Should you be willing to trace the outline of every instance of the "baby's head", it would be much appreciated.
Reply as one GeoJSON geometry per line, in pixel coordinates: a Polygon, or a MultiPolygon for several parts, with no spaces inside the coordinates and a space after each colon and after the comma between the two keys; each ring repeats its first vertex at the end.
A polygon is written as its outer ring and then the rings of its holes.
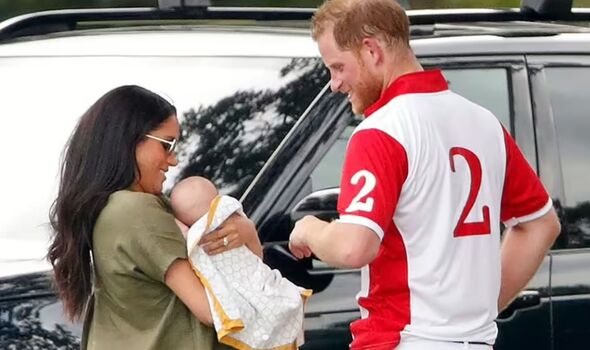
{"type": "Polygon", "coordinates": [[[185,178],[173,187],[170,197],[170,202],[176,218],[186,225],[190,227],[202,216],[209,211],[210,204],[214,198],[218,195],[218,191],[212,182],[205,178],[197,176],[185,178]]]}

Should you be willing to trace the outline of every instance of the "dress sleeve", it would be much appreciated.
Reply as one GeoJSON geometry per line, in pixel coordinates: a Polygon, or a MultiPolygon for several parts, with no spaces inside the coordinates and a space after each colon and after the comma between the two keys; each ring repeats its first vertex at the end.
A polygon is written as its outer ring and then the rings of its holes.
{"type": "Polygon", "coordinates": [[[163,199],[152,195],[142,193],[134,196],[128,206],[127,220],[129,224],[128,233],[119,248],[128,256],[134,267],[152,279],[164,282],[165,275],[170,265],[177,259],[187,259],[186,243],[179,228],[175,222],[174,217],[163,199]]]}

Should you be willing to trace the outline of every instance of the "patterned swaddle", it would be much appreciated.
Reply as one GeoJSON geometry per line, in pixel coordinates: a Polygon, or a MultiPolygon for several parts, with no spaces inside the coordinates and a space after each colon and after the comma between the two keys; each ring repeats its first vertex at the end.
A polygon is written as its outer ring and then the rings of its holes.
{"type": "Polygon", "coordinates": [[[297,286],[281,276],[280,271],[272,270],[245,246],[212,256],[207,255],[197,243],[203,235],[212,232],[234,213],[242,213],[242,207],[239,201],[229,196],[217,196],[212,202],[209,212],[198,220],[188,231],[187,242],[189,260],[195,272],[204,285],[211,309],[218,340],[223,343],[241,350],[262,349],[284,350],[295,349],[303,342],[303,324],[304,304],[307,297],[311,295],[311,291],[297,286]]]}

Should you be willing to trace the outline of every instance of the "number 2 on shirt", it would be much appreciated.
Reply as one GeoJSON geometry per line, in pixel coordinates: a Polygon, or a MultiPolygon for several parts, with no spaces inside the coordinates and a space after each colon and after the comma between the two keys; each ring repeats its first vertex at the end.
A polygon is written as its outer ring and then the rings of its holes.
{"type": "Polygon", "coordinates": [[[374,199],[370,197],[365,198],[363,202],[362,199],[366,196],[375,188],[376,184],[376,178],[373,173],[372,173],[367,170],[360,170],[351,177],[350,184],[356,185],[360,182],[361,178],[364,178],[364,182],[363,186],[357,195],[353,199],[350,204],[345,211],[350,212],[360,211],[371,212],[373,209],[374,203],[374,199]]]}
{"type": "Polygon", "coordinates": [[[480,188],[482,179],[482,169],[480,161],[476,154],[466,148],[458,147],[454,147],[450,149],[449,158],[452,172],[455,172],[454,156],[462,156],[467,162],[469,168],[471,179],[469,195],[458,222],[454,230],[454,237],[460,237],[476,235],[485,235],[491,233],[489,207],[484,205],[482,209],[483,221],[477,222],[464,222],[475,204],[476,198],[480,188]]]}

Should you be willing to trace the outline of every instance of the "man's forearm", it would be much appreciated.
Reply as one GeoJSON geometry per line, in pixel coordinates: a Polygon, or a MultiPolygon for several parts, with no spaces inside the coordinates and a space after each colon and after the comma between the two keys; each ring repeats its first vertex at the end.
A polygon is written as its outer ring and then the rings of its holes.
{"type": "Polygon", "coordinates": [[[501,253],[502,265],[501,288],[498,303],[499,310],[503,310],[517,295],[526,285],[538,269],[546,254],[558,235],[560,230],[560,226],[555,212],[552,210],[542,217],[531,222],[518,225],[505,231],[502,244],[502,249],[501,253]]]}
{"type": "Polygon", "coordinates": [[[326,222],[321,222],[324,224],[318,226],[319,229],[316,233],[309,236],[309,246],[313,253],[321,260],[331,266],[338,267],[349,267],[348,264],[350,261],[347,256],[348,245],[349,243],[344,239],[339,239],[338,234],[334,229],[334,225],[326,222]]]}

